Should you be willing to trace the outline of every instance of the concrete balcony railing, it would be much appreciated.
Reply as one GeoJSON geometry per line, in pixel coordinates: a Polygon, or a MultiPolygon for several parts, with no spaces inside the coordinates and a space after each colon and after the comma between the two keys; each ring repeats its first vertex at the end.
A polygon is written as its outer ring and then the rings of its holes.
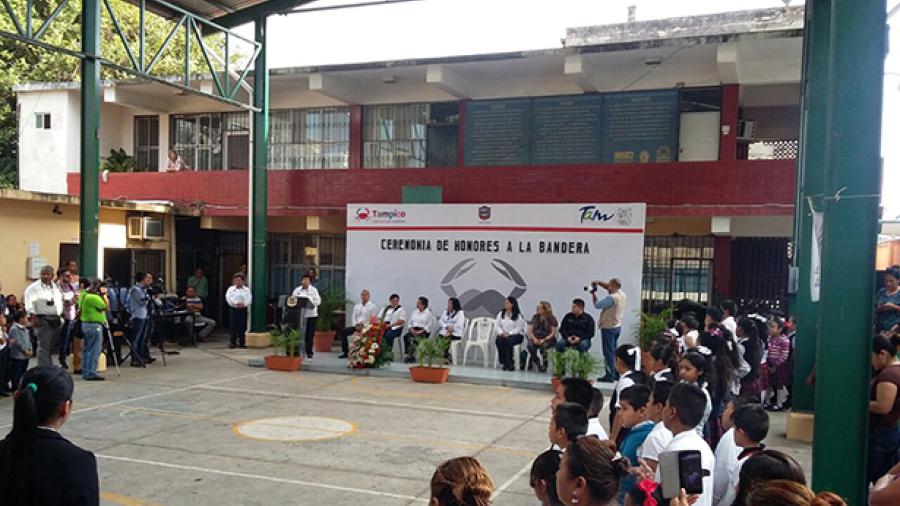
{"type": "MultiPolygon", "coordinates": [[[[791,215],[795,195],[796,171],[794,160],[740,160],[731,162],[682,162],[654,164],[636,164],[392,169],[293,170],[269,171],[268,212],[272,216],[344,215],[346,204],[358,202],[401,203],[403,186],[441,186],[445,203],[647,202],[650,216],[714,216],[791,215]]],[[[101,199],[168,200],[180,205],[199,208],[205,215],[246,216],[248,200],[248,171],[193,172],[173,173],[112,173],[100,186],[101,199]]],[[[80,174],[68,174],[69,193],[78,194],[80,174]]]]}

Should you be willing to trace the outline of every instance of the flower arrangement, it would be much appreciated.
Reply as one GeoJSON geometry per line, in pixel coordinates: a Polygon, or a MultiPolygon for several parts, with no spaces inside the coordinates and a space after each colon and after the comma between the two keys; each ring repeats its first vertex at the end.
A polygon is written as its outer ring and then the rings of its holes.
{"type": "Polygon", "coordinates": [[[373,368],[379,368],[390,363],[393,358],[393,351],[383,344],[383,335],[388,326],[374,316],[361,330],[354,335],[350,344],[348,353],[349,367],[354,369],[373,368]]]}

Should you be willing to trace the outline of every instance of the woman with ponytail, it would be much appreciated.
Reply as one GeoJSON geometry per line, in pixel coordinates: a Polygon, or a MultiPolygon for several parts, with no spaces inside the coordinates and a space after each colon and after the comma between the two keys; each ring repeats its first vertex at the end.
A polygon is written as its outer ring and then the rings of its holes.
{"type": "Polygon", "coordinates": [[[490,506],[494,485],[485,468],[473,457],[458,457],[444,462],[438,466],[431,480],[431,495],[430,506],[490,506]]]}
{"type": "Polygon", "coordinates": [[[620,457],[616,458],[615,454],[606,443],[590,436],[582,436],[571,441],[562,457],[557,478],[557,492],[562,504],[577,504],[581,506],[602,506],[619,504],[617,500],[621,481],[630,471],[625,458],[620,457]]]}
{"type": "Polygon", "coordinates": [[[99,504],[99,484],[96,461],[93,454],[74,445],[59,434],[59,428],[67,421],[72,409],[73,382],[69,374],[61,368],[47,366],[30,369],[21,379],[21,387],[14,395],[15,402],[12,431],[0,442],[0,495],[5,506],[26,506],[35,505],[50,506],[74,504],[92,506],[99,504]]]}

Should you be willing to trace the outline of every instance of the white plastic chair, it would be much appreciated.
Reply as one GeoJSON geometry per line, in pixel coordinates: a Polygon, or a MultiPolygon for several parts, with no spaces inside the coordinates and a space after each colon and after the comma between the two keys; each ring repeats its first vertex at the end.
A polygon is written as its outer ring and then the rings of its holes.
{"type": "Polygon", "coordinates": [[[493,318],[483,317],[473,318],[468,330],[468,335],[464,347],[462,365],[465,366],[469,349],[472,348],[481,349],[483,354],[483,364],[485,368],[489,367],[489,353],[494,333],[495,322],[493,318]]]}
{"type": "Polygon", "coordinates": [[[405,352],[404,336],[407,330],[407,326],[408,325],[404,324],[399,335],[394,339],[392,351],[394,354],[394,362],[401,362],[405,356],[406,350],[405,352]],[[399,355],[397,352],[397,348],[399,348],[399,355]]]}
{"type": "Polygon", "coordinates": [[[459,362],[459,357],[463,343],[468,335],[472,323],[473,322],[466,317],[463,324],[463,331],[460,339],[451,341],[449,349],[451,357],[452,364],[456,366],[459,362]]]}

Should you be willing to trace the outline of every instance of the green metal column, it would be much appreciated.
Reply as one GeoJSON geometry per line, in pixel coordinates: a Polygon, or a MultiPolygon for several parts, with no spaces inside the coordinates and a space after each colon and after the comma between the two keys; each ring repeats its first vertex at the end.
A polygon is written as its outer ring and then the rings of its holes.
{"type": "Polygon", "coordinates": [[[799,283],[795,307],[791,307],[791,313],[797,315],[797,329],[795,341],[792,399],[792,410],[810,413],[814,408],[814,389],[806,385],[805,380],[815,364],[816,344],[818,337],[818,303],[811,302],[810,279],[812,216],[808,202],[811,197],[819,205],[824,183],[824,147],[827,134],[825,108],[829,72],[830,0],[810,0],[807,4],[805,29],[803,73],[801,104],[800,144],[798,161],[797,196],[795,203],[795,221],[794,250],[799,272],[799,283]]]}
{"type": "Polygon", "coordinates": [[[251,209],[251,260],[251,287],[254,301],[251,312],[251,330],[255,332],[265,331],[265,312],[268,295],[267,215],[267,171],[268,149],[268,120],[269,98],[268,73],[266,59],[266,16],[255,19],[255,41],[261,44],[261,50],[255,62],[254,79],[254,105],[261,110],[253,114],[253,149],[251,209]]]}
{"type": "Polygon", "coordinates": [[[80,215],[80,275],[85,276],[97,276],[98,250],[99,196],[99,182],[98,178],[100,158],[99,146],[100,112],[101,99],[100,94],[100,37],[101,33],[100,0],[82,0],[82,51],[85,55],[81,65],[81,145],[80,154],[81,170],[80,193],[81,198],[80,215]]]}
{"type": "Polygon", "coordinates": [[[820,337],[817,356],[816,407],[813,461],[813,485],[818,490],[833,489],[853,505],[866,504],[866,479],[869,384],[876,239],[881,176],[880,150],[883,73],[886,39],[886,0],[831,0],[829,59],[830,78],[827,84],[826,113],[826,142],[822,147],[824,152],[825,184],[821,206],[824,213],[821,300],[819,304],[820,337]]]}

